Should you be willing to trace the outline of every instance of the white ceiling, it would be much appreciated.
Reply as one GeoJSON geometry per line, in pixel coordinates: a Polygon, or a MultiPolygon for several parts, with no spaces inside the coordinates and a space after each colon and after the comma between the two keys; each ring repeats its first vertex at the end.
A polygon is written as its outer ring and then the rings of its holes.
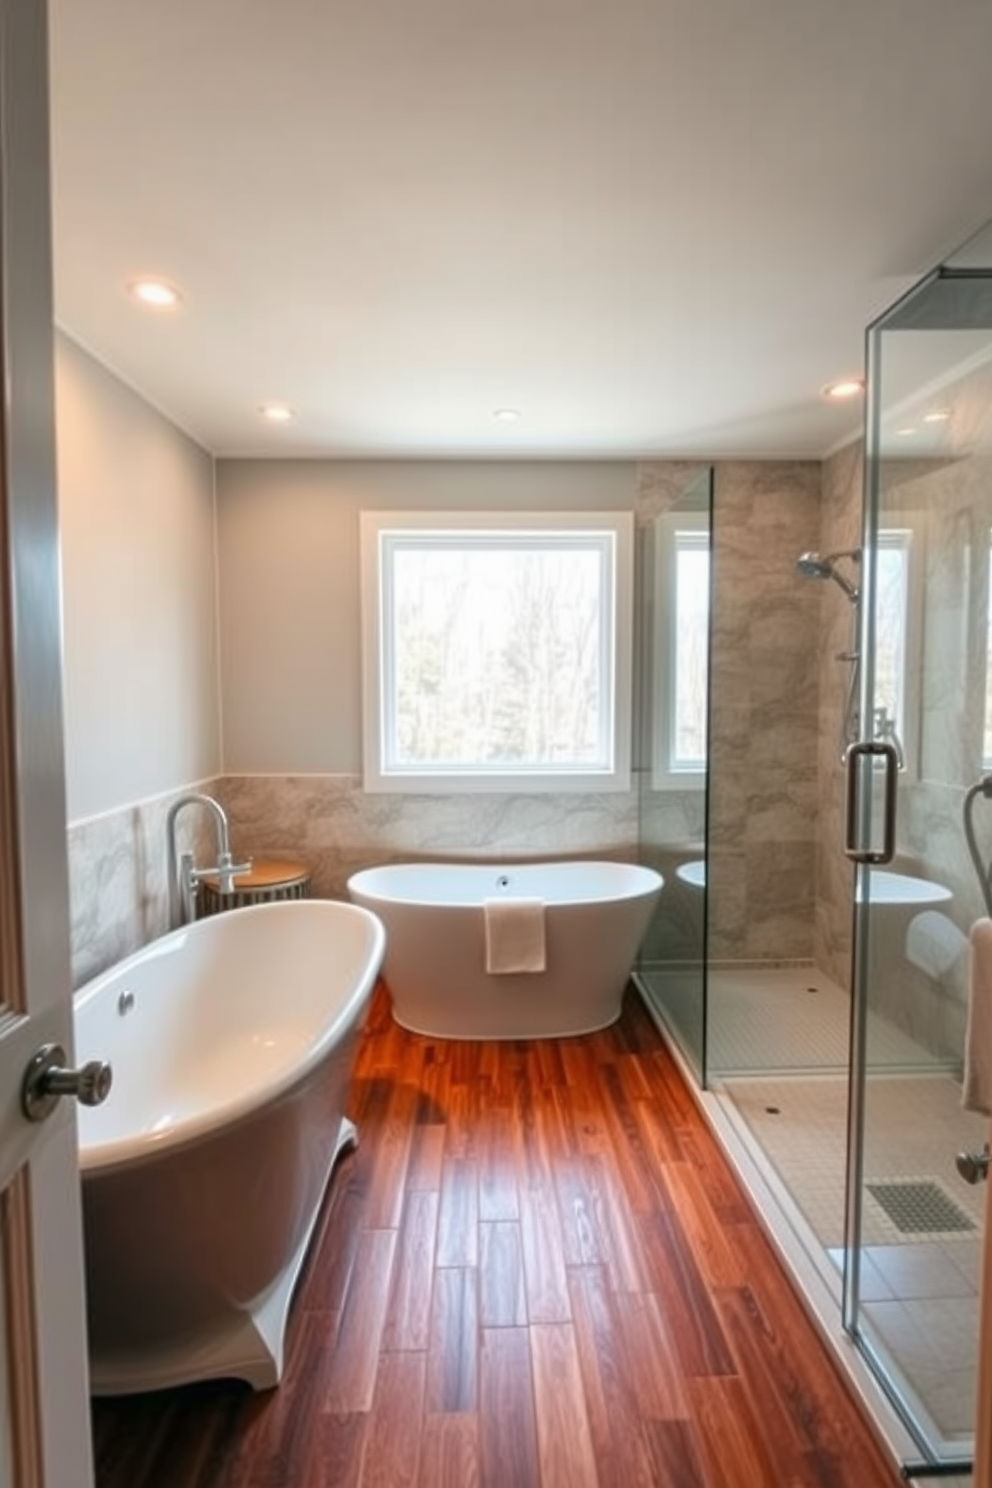
{"type": "Polygon", "coordinates": [[[215,453],[398,457],[819,456],[860,427],[860,407],[827,405],[821,386],[862,366],[864,325],[992,215],[992,7],[987,0],[426,0],[51,0],[55,306],[58,324],[215,453]],[[183,287],[184,306],[171,316],[138,310],[124,287],[138,273],[162,274],[183,287]],[[264,399],[288,400],[299,416],[287,427],[264,426],[255,410],[264,399]],[[523,411],[515,425],[493,421],[501,405],[523,411]]]}

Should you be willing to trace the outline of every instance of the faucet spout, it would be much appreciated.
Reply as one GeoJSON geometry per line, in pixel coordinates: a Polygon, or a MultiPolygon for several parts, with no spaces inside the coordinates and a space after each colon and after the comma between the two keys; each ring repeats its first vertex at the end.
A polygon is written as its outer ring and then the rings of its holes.
{"type": "Polygon", "coordinates": [[[169,809],[166,820],[170,929],[194,919],[195,897],[200,879],[208,874],[218,873],[221,892],[232,892],[235,872],[247,872],[250,865],[233,865],[230,850],[228,818],[222,806],[211,796],[198,792],[190,792],[178,798],[169,809]],[[207,807],[214,819],[217,848],[217,869],[195,870],[192,852],[178,853],[176,824],[180,813],[189,806],[207,807]]]}

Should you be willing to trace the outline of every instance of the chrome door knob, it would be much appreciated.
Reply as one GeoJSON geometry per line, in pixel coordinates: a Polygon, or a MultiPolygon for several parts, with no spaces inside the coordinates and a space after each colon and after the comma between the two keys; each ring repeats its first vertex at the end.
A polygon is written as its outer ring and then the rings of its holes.
{"type": "Polygon", "coordinates": [[[66,1051],[58,1044],[46,1044],[38,1050],[29,1063],[22,1083],[21,1104],[24,1115],[31,1121],[42,1121],[50,1115],[61,1097],[69,1096],[88,1106],[100,1105],[108,1096],[112,1084],[112,1069],[109,1063],[92,1060],[77,1070],[65,1068],[66,1051]]]}

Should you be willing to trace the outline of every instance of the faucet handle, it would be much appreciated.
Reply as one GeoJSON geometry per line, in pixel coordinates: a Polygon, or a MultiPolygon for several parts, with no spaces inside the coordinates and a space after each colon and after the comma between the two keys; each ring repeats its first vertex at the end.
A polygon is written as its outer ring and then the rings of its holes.
{"type": "Polygon", "coordinates": [[[233,864],[230,852],[220,853],[216,872],[219,891],[224,895],[235,891],[234,877],[251,873],[253,863],[251,858],[242,863],[233,864]]]}

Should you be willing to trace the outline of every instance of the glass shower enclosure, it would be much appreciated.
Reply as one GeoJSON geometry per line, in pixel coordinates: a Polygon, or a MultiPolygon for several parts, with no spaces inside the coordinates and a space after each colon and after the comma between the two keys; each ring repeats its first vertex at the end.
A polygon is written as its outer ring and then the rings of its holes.
{"type": "Polygon", "coordinates": [[[992,859],[992,800],[971,788],[992,773],[992,644],[989,577],[992,540],[992,231],[986,231],[898,302],[869,329],[862,626],[861,742],[848,760],[847,852],[857,865],[844,1320],[935,1472],[969,1462],[974,1424],[981,1252],[985,1205],[982,1155],[988,1120],[962,1108],[961,1085],[967,1011],[970,927],[988,911],[965,835],[965,801],[971,799],[980,861],[992,859]],[[895,1028],[905,1041],[895,1068],[875,1033],[895,1028]]]}
{"type": "Polygon", "coordinates": [[[635,967],[635,980],[728,1144],[746,1153],[770,1198],[769,1223],[799,1252],[798,1285],[827,1299],[828,1329],[848,1332],[899,1424],[899,1448],[915,1481],[969,1471],[974,1443],[988,1119],[961,1106],[972,925],[989,912],[965,836],[965,802],[971,800],[979,865],[992,862],[992,226],[869,327],[866,449],[854,445],[822,464],[682,468],[650,491],[639,513],[639,786],[641,857],[662,872],[666,890],[635,967]],[[708,605],[709,619],[678,601],[690,592],[708,605]],[[705,684],[698,706],[688,689],[688,670],[705,684]]]}

